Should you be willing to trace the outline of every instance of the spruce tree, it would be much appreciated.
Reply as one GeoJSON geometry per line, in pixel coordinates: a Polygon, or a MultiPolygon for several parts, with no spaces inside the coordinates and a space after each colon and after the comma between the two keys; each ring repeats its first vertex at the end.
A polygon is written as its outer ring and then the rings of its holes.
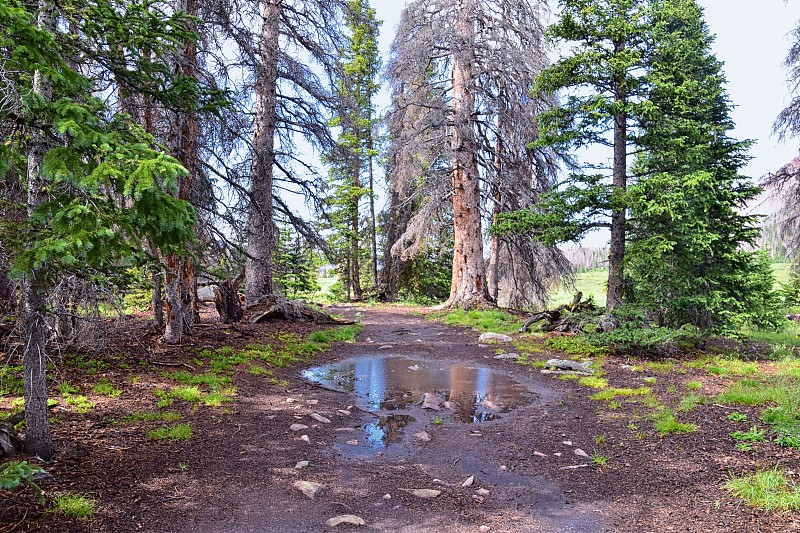
{"type": "Polygon", "coordinates": [[[772,279],[767,259],[759,254],[744,250],[745,246],[753,247],[759,235],[758,216],[743,214],[747,203],[761,191],[739,172],[748,161],[747,151],[752,142],[736,140],[729,135],[734,126],[730,116],[731,105],[726,92],[722,66],[711,51],[712,38],[695,0],[656,0],[653,6],[652,33],[655,46],[648,58],[648,100],[651,105],[637,141],[640,150],[634,167],[639,181],[630,191],[631,216],[627,266],[626,301],[645,310],[647,315],[662,325],[674,327],[690,324],[704,330],[729,328],[740,325],[744,319],[768,324],[776,318],[776,305],[772,292],[772,279]]]}

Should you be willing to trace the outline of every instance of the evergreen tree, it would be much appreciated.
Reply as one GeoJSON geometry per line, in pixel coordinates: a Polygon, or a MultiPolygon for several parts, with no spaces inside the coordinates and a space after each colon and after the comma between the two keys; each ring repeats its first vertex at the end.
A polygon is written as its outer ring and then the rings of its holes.
{"type": "Polygon", "coordinates": [[[631,220],[628,250],[627,301],[640,308],[662,325],[675,327],[690,324],[702,329],[724,329],[740,325],[742,320],[771,324],[776,318],[776,303],[772,291],[772,277],[767,258],[743,249],[744,245],[754,246],[759,235],[758,216],[742,214],[748,202],[761,191],[738,172],[747,164],[750,141],[739,141],[728,136],[734,125],[730,117],[731,105],[724,87],[725,81],[721,65],[711,52],[712,38],[704,22],[701,9],[694,0],[655,0],[651,30],[655,47],[648,59],[648,100],[652,107],[643,123],[635,169],[639,181],[630,191],[631,220]]]}
{"type": "Polygon", "coordinates": [[[304,243],[300,234],[295,231],[289,226],[282,225],[279,234],[279,255],[276,264],[276,282],[285,295],[291,299],[306,297],[310,294],[319,289],[316,280],[313,251],[308,245],[304,243]]]}
{"type": "Polygon", "coordinates": [[[380,66],[377,41],[380,23],[376,20],[375,11],[369,4],[368,0],[350,0],[346,21],[350,33],[348,45],[344,51],[340,63],[337,96],[339,101],[339,114],[330,124],[341,129],[335,150],[326,158],[331,165],[331,191],[328,203],[336,212],[330,214],[332,229],[348,243],[345,248],[339,247],[339,261],[346,266],[345,278],[348,296],[351,292],[357,301],[362,298],[361,265],[363,231],[361,227],[361,199],[367,195],[371,203],[369,231],[373,252],[372,258],[373,280],[377,277],[373,188],[374,130],[376,124],[373,99],[379,88],[376,79],[380,66]]]}
{"type": "MultiPolygon", "coordinates": [[[[137,72],[127,63],[115,63],[111,60],[119,49],[108,42],[120,33],[118,9],[127,10],[128,38],[142,39],[153,45],[152,50],[175,46],[192,33],[181,15],[154,14],[136,2],[114,7],[102,0],[77,6],[67,3],[57,7],[45,0],[34,7],[16,0],[0,1],[0,46],[4,59],[0,66],[3,94],[13,95],[0,105],[0,128],[5,136],[0,161],[9,162],[0,172],[17,181],[27,197],[26,208],[11,208],[16,218],[13,229],[5,226],[0,241],[12,260],[15,274],[23,280],[23,319],[26,342],[23,354],[25,382],[26,442],[30,453],[48,459],[53,453],[47,413],[46,342],[48,335],[48,296],[60,277],[71,274],[85,278],[105,276],[147,259],[146,240],[169,253],[181,252],[192,234],[194,219],[192,207],[170,195],[186,169],[154,145],[152,137],[128,119],[110,109],[105,101],[91,96],[97,87],[75,68],[87,71],[99,65],[133,82],[155,72],[168,73],[170,69],[138,55],[130,58],[130,64],[142,59],[142,69],[137,72]],[[147,29],[161,29],[150,35],[147,29]]],[[[188,84],[177,98],[193,99],[194,87],[188,84]]],[[[162,83],[149,86],[154,93],[170,83],[162,79],[162,83]]]]}

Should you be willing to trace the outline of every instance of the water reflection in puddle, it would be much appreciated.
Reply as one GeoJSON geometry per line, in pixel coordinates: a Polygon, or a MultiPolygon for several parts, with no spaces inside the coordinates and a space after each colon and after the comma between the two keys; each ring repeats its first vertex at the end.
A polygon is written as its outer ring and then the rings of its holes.
{"type": "MultiPolygon", "coordinates": [[[[361,400],[363,409],[370,411],[410,409],[419,402],[423,394],[430,393],[455,404],[452,418],[460,422],[473,423],[489,420],[531,401],[531,394],[527,389],[509,377],[486,368],[476,368],[455,364],[394,357],[373,357],[347,361],[308,369],[302,373],[305,378],[330,389],[354,394],[361,400]]],[[[443,408],[443,414],[451,413],[443,408]]]]}
{"type": "Polygon", "coordinates": [[[409,415],[389,415],[380,418],[366,425],[364,428],[367,446],[371,448],[383,448],[392,444],[396,444],[402,441],[403,433],[403,428],[410,423],[414,422],[415,418],[409,415]]]}

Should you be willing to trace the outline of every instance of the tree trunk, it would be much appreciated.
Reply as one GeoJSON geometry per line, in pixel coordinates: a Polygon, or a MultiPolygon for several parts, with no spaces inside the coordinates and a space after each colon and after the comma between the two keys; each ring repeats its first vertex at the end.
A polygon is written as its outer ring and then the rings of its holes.
{"type": "MultiPolygon", "coordinates": [[[[363,296],[360,278],[360,262],[359,257],[360,253],[359,238],[359,194],[353,194],[352,198],[350,228],[351,235],[350,240],[350,277],[354,300],[361,300],[363,296]]],[[[361,188],[360,176],[360,170],[361,162],[360,157],[354,155],[353,176],[353,187],[355,191],[361,188]]]]}
{"type": "MultiPolygon", "coordinates": [[[[166,268],[166,326],[162,341],[167,344],[179,344],[184,334],[191,334],[193,327],[199,316],[196,293],[197,289],[193,258],[174,255],[165,258],[166,268]]],[[[176,143],[177,158],[189,173],[178,180],[178,198],[194,204],[192,196],[193,187],[197,181],[200,171],[198,151],[199,126],[197,119],[192,112],[178,112],[179,138],[176,143]]],[[[183,75],[189,77],[197,77],[197,50],[194,41],[187,41],[180,58],[180,68],[183,75]]],[[[196,17],[198,10],[197,0],[185,0],[182,5],[187,14],[196,17]]]]}
{"type": "Polygon", "coordinates": [[[386,244],[383,257],[383,265],[378,292],[378,298],[382,301],[396,301],[398,294],[398,281],[405,267],[405,262],[399,257],[392,253],[393,245],[398,241],[409,218],[409,206],[404,206],[399,193],[391,187],[389,193],[389,207],[386,224],[386,244]]]}
{"type": "MultiPolygon", "coordinates": [[[[503,131],[502,124],[502,120],[499,115],[497,128],[498,134],[495,158],[495,177],[493,185],[493,223],[497,222],[498,217],[501,212],[501,200],[500,185],[501,181],[503,141],[499,133],[503,131]]],[[[491,297],[495,302],[499,302],[499,271],[500,249],[501,244],[499,235],[493,234],[491,237],[490,266],[489,279],[490,293],[491,297]]]]}
{"type": "Polygon", "coordinates": [[[454,220],[454,253],[450,299],[443,305],[447,307],[470,309],[490,303],[485,275],[481,223],[479,177],[476,157],[477,149],[474,128],[473,113],[475,105],[474,82],[474,65],[475,57],[474,28],[466,2],[459,2],[453,65],[453,131],[451,139],[452,161],[453,212],[454,220]]]}
{"type": "MultiPolygon", "coordinates": [[[[54,454],[47,408],[46,351],[47,324],[45,319],[47,285],[41,269],[36,269],[23,278],[23,304],[25,340],[23,354],[26,446],[30,454],[48,461],[54,454]]],[[[47,139],[42,131],[34,129],[31,136],[27,173],[28,183],[27,200],[28,217],[32,216],[34,211],[45,199],[44,194],[45,184],[41,172],[41,167],[47,148],[47,139]]],[[[40,0],[37,25],[41,30],[53,30],[55,26],[55,17],[52,6],[48,0],[40,0]]],[[[34,75],[33,92],[48,100],[52,99],[52,89],[49,81],[39,70],[34,75]]]]}
{"type": "Polygon", "coordinates": [[[279,0],[267,0],[264,5],[261,33],[259,44],[259,64],[257,68],[253,146],[246,272],[246,301],[249,306],[259,299],[276,292],[273,276],[273,258],[277,247],[276,230],[273,219],[273,182],[274,140],[277,118],[277,67],[279,51],[280,19],[281,6],[279,0]]]}
{"type": "Polygon", "coordinates": [[[376,224],[374,189],[374,141],[372,129],[372,116],[370,110],[369,124],[370,129],[368,141],[368,149],[369,153],[368,158],[369,200],[370,212],[370,233],[371,241],[372,263],[373,287],[377,289],[378,285],[378,268],[377,247],[376,224]]]}
{"type": "MultiPolygon", "coordinates": [[[[606,306],[607,310],[611,311],[619,307],[622,303],[623,296],[625,244],[626,238],[626,211],[623,207],[612,211],[610,248],[609,257],[609,271],[606,306]]],[[[627,184],[627,114],[623,111],[615,113],[614,120],[613,193],[616,201],[625,193],[627,184]]],[[[618,80],[615,84],[615,101],[624,105],[626,100],[621,84],[618,80]]],[[[621,53],[625,48],[625,43],[615,43],[615,53],[621,53]]]]}

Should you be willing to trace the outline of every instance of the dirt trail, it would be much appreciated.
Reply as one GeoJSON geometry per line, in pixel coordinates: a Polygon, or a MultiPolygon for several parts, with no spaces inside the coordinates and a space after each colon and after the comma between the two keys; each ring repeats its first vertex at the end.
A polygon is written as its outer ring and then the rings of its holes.
{"type": "MultiPolygon", "coordinates": [[[[474,532],[485,526],[493,531],[596,532],[612,530],[606,519],[588,502],[576,501],[535,466],[542,459],[531,454],[538,445],[550,455],[559,448],[567,465],[579,463],[565,437],[548,433],[549,424],[542,424],[554,407],[559,395],[538,383],[536,374],[522,372],[515,377],[534,392],[532,403],[494,420],[470,425],[446,419],[440,425],[419,411],[417,426],[406,428],[404,443],[373,452],[346,443],[361,438],[361,428],[376,416],[352,407],[357,402],[351,395],[330,391],[294,378],[285,396],[240,389],[239,411],[234,418],[236,429],[222,455],[207,457],[200,468],[189,458],[190,473],[176,490],[206,495],[201,504],[196,496],[186,503],[173,524],[153,524],[159,531],[248,532],[327,532],[326,519],[345,514],[363,517],[368,531],[415,532],[474,532]],[[299,479],[323,484],[323,488],[312,501],[291,486],[299,479]],[[407,491],[415,489],[434,489],[443,492],[434,499],[419,499],[407,491]],[[432,440],[423,443],[407,434],[424,429],[432,440]],[[308,416],[315,412],[332,420],[331,424],[319,423],[308,416]],[[296,432],[289,429],[292,424],[306,424],[310,428],[296,432]],[[300,461],[309,461],[309,466],[299,470],[294,467],[300,461]],[[475,483],[469,487],[460,486],[471,475],[475,483]],[[300,439],[301,434],[309,435],[309,444],[300,439]],[[351,416],[338,412],[350,409],[351,416]]],[[[403,310],[362,310],[357,317],[365,326],[356,344],[338,345],[324,360],[377,356],[408,356],[428,360],[451,360],[509,371],[509,363],[493,360],[494,348],[478,346],[478,333],[432,323],[403,310]]],[[[577,475],[565,470],[564,477],[577,475]]]]}

